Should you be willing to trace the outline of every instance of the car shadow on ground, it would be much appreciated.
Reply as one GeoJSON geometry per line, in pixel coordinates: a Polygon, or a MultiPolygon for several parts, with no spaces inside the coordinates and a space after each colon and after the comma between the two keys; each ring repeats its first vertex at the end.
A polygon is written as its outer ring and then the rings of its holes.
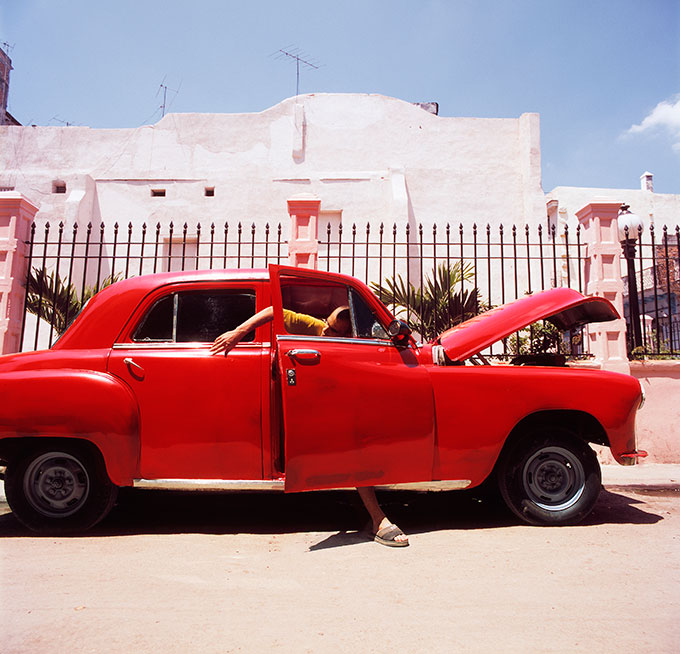
{"type": "MultiPolygon", "coordinates": [[[[364,530],[368,517],[355,491],[335,491],[286,494],[274,492],[241,493],[199,493],[122,489],[117,504],[106,519],[85,534],[89,537],[123,536],[127,535],[199,533],[220,535],[241,533],[260,534],[275,534],[309,532],[335,532],[310,549],[322,549],[365,542],[370,536],[364,530]]],[[[493,529],[523,524],[506,507],[496,493],[483,489],[473,489],[468,491],[426,492],[389,491],[378,494],[380,502],[388,516],[409,535],[450,529],[457,530],[493,529]]],[[[655,524],[664,518],[652,511],[642,491],[603,489],[594,510],[580,525],[584,527],[602,524],[655,524]]],[[[24,528],[10,512],[0,516],[0,537],[37,536],[24,528]]]]}

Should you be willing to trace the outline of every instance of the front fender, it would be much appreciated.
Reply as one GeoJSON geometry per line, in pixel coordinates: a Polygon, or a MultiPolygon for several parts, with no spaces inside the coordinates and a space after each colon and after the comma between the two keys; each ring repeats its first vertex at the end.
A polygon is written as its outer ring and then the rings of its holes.
{"type": "Polygon", "coordinates": [[[435,461],[435,479],[472,479],[472,486],[482,482],[491,472],[508,436],[528,421],[550,416],[559,423],[573,427],[575,418],[577,425],[593,427],[587,435],[609,446],[616,461],[623,464],[629,463],[624,454],[635,450],[635,418],[641,395],[639,383],[632,377],[611,372],[568,368],[546,368],[511,366],[453,366],[430,368],[437,413],[437,457],[435,461]]]}
{"type": "Polygon", "coordinates": [[[13,438],[80,438],[92,442],[102,453],[111,482],[121,486],[131,484],[139,468],[140,450],[139,427],[139,413],[136,401],[130,389],[114,378],[104,373],[79,370],[43,370],[39,371],[17,371],[0,374],[0,439],[13,438]]]}

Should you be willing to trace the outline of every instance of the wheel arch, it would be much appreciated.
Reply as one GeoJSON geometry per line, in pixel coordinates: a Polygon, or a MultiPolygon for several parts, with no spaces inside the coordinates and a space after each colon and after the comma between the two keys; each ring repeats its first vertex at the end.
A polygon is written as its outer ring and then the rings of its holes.
{"type": "Polygon", "coordinates": [[[102,465],[106,466],[105,458],[100,448],[92,441],[86,438],[74,436],[69,437],[65,436],[53,437],[55,436],[47,436],[45,437],[19,437],[7,438],[0,440],[0,460],[7,463],[19,456],[23,456],[32,451],[47,447],[51,447],[58,451],[63,444],[75,445],[93,456],[98,457],[102,465]]]}
{"type": "Polygon", "coordinates": [[[53,447],[56,451],[64,444],[75,445],[98,459],[111,482],[118,486],[129,485],[134,475],[134,470],[129,466],[122,466],[117,462],[113,452],[109,452],[108,458],[103,450],[116,449],[112,447],[102,448],[98,442],[86,436],[70,435],[48,436],[33,435],[31,436],[11,437],[0,440],[0,461],[4,465],[11,465],[14,460],[25,455],[30,452],[45,447],[53,447]],[[130,467],[129,471],[124,469],[130,467]]]}
{"type": "Polygon", "coordinates": [[[556,428],[569,431],[575,436],[587,443],[592,443],[609,447],[610,443],[605,429],[595,417],[585,411],[559,409],[561,410],[544,410],[535,412],[524,417],[513,427],[499,451],[495,462],[484,482],[495,479],[500,465],[505,455],[519,442],[527,438],[538,430],[556,428]]]}
{"type": "Polygon", "coordinates": [[[105,373],[79,370],[42,370],[0,374],[0,393],[5,401],[0,408],[0,458],[10,464],[13,458],[21,454],[25,446],[32,447],[41,445],[47,439],[84,441],[96,448],[103,459],[108,476],[113,483],[119,486],[131,485],[139,469],[140,451],[139,412],[136,400],[130,389],[118,380],[105,373]]]}
{"type": "Polygon", "coordinates": [[[507,438],[503,448],[505,450],[527,435],[540,429],[558,428],[566,429],[585,442],[608,446],[610,445],[606,431],[599,421],[589,413],[578,410],[544,410],[527,415],[515,425],[507,438]]]}

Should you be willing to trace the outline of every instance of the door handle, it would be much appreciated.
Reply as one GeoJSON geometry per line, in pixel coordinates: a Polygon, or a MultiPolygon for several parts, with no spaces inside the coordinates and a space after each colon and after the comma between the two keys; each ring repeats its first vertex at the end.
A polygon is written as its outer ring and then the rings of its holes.
{"type": "Polygon", "coordinates": [[[127,365],[131,370],[133,374],[136,372],[138,376],[143,377],[145,372],[143,368],[139,365],[134,362],[132,358],[127,357],[123,359],[123,363],[127,365]]]}
{"type": "Polygon", "coordinates": [[[286,353],[289,358],[301,364],[313,365],[319,362],[322,354],[319,351],[311,349],[293,349],[286,353]]]}

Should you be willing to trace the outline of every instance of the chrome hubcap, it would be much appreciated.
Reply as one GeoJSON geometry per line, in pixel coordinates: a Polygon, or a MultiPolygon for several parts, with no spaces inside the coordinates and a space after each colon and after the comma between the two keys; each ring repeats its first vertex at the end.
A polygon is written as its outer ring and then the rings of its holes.
{"type": "Polygon", "coordinates": [[[529,498],[538,506],[546,510],[553,511],[563,510],[575,504],[584,492],[585,486],[585,473],[582,465],[578,458],[570,451],[560,447],[552,446],[540,449],[530,457],[523,469],[523,480],[524,488],[529,498]]]}
{"type": "Polygon", "coordinates": [[[46,516],[53,517],[65,517],[71,515],[79,510],[89,495],[90,481],[86,470],[76,458],[68,454],[60,452],[50,452],[42,455],[35,459],[27,469],[24,478],[24,486],[25,496],[34,509],[46,516]]]}

